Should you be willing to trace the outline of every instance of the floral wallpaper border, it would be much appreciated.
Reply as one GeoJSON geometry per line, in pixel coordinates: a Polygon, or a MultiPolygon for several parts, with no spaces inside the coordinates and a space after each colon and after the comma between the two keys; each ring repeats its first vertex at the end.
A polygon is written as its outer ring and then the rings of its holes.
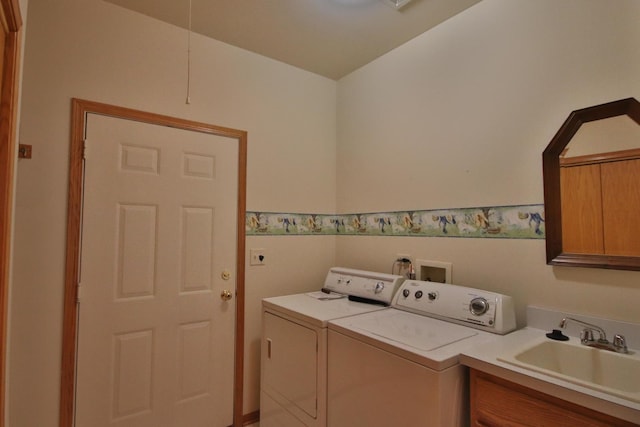
{"type": "Polygon", "coordinates": [[[266,235],[270,236],[285,235],[346,235],[391,236],[440,237],[532,239],[545,239],[544,204],[528,205],[445,209],[343,214],[316,214],[260,212],[256,211],[246,212],[246,236],[266,235]]]}

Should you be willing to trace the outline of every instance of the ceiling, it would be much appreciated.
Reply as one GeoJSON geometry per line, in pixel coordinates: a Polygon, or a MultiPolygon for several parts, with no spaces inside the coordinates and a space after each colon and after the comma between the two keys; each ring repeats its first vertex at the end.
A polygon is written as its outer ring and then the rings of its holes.
{"type": "MultiPolygon", "coordinates": [[[[337,80],[480,1],[476,0],[413,0],[398,10],[390,4],[392,0],[191,0],[192,31],[326,77],[337,80]]],[[[106,1],[180,27],[189,28],[189,0],[104,0],[106,1]]]]}

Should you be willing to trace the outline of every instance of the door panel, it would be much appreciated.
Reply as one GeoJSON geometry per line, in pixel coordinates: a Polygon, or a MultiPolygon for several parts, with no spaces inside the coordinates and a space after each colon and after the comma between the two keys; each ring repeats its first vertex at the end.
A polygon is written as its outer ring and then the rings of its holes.
{"type": "Polygon", "coordinates": [[[76,422],[77,427],[122,426],[227,426],[232,424],[235,302],[220,300],[222,290],[235,291],[238,150],[235,139],[91,114],[87,123],[79,317],[76,422]],[[229,281],[222,278],[224,271],[231,273],[229,281]]]}
{"type": "Polygon", "coordinates": [[[266,350],[262,365],[262,387],[269,392],[284,399],[287,406],[294,405],[312,418],[316,418],[317,414],[318,348],[318,337],[315,330],[282,318],[264,311],[263,318],[263,325],[264,331],[262,344],[266,350]]]}

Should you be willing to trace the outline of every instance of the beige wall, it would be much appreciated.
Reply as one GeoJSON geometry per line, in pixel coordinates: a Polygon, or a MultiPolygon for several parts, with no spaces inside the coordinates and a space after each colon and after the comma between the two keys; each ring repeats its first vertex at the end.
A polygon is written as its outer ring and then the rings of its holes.
{"type": "MultiPolygon", "coordinates": [[[[337,83],[226,45],[195,36],[193,42],[192,105],[185,105],[186,34],[181,30],[97,0],[30,0],[20,141],[34,146],[34,160],[19,163],[12,305],[9,426],[57,426],[70,98],[77,97],[248,130],[249,136],[248,210],[329,213],[542,203],[541,152],[571,110],[629,96],[640,98],[639,1],[575,0],[486,0],[337,83]]],[[[640,322],[634,302],[640,299],[639,272],[546,267],[543,240],[499,240],[477,239],[296,236],[292,237],[248,237],[247,247],[267,248],[268,265],[247,268],[247,367],[245,413],[258,408],[259,307],[261,297],[316,288],[331,264],[388,271],[396,253],[453,262],[454,282],[505,292],[516,297],[521,325],[526,303],[640,322]]]]}
{"type": "MultiPolygon", "coordinates": [[[[543,203],[541,153],[572,110],[632,96],[640,100],[640,25],[640,1],[634,0],[609,1],[605,0],[485,0],[338,82],[338,207],[340,212],[369,212],[411,209],[431,209],[543,203]]],[[[338,241],[337,262],[363,268],[388,271],[397,253],[409,254],[413,257],[453,262],[453,283],[499,291],[516,297],[519,325],[524,325],[524,306],[531,304],[630,321],[640,322],[640,272],[632,272],[546,266],[544,240],[509,240],[430,238],[341,237],[338,241]]]]}
{"type": "MultiPolygon", "coordinates": [[[[248,131],[248,180],[247,209],[334,213],[335,209],[335,110],[336,82],[197,35],[192,40],[191,104],[186,106],[186,31],[98,0],[30,0],[29,5],[20,142],[33,145],[33,160],[20,162],[18,169],[14,275],[11,320],[9,406],[9,426],[57,426],[58,415],[69,130],[71,97],[75,97],[216,124],[248,131]]],[[[269,259],[265,267],[247,268],[247,345],[246,412],[258,409],[258,363],[260,298],[316,286],[334,261],[335,238],[249,238],[246,246],[267,248],[269,259]]]]}

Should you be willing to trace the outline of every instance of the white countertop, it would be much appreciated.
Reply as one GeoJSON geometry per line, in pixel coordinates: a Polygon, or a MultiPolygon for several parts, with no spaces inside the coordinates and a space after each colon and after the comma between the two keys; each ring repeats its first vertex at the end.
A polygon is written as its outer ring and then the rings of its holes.
{"type": "MultiPolygon", "coordinates": [[[[640,403],[628,400],[551,376],[504,362],[498,359],[502,355],[513,353],[514,349],[523,348],[547,340],[546,333],[551,331],[530,327],[525,328],[497,338],[486,344],[469,349],[460,354],[460,363],[467,366],[556,397],[621,419],[640,424],[640,403]]],[[[569,337],[574,341],[580,341],[575,337],[569,337]]]]}

